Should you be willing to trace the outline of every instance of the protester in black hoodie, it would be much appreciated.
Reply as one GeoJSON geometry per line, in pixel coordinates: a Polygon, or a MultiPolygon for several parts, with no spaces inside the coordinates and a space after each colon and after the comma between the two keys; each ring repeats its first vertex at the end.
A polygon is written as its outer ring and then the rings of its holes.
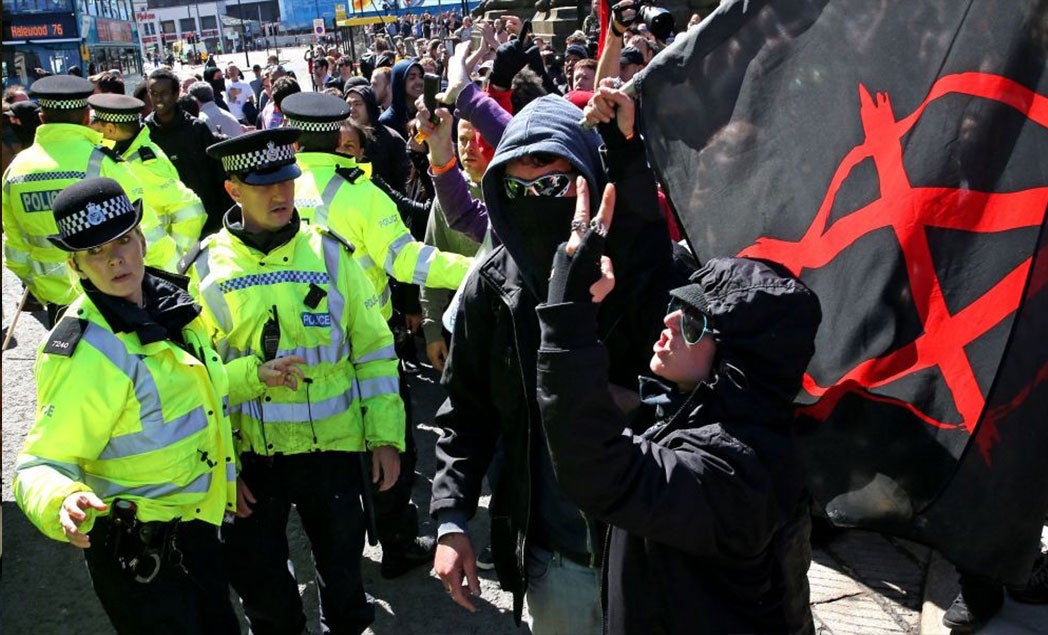
{"type": "Polygon", "coordinates": [[[438,470],[434,479],[431,511],[438,521],[439,543],[434,565],[453,601],[472,611],[467,592],[479,593],[473,549],[466,523],[476,511],[483,477],[500,438],[505,459],[490,506],[492,555],[501,586],[514,594],[514,616],[519,622],[525,593],[536,632],[600,632],[599,571],[602,529],[585,517],[557,483],[540,421],[535,384],[539,328],[534,308],[546,297],[549,270],[556,247],[569,230],[576,203],[577,176],[584,178],[590,192],[602,192],[607,177],[619,187],[619,217],[608,239],[608,251],[616,261],[619,278],[615,291],[603,302],[598,319],[599,334],[608,344],[616,381],[632,390],[650,355],[646,345],[661,329],[662,310],[674,281],[668,230],[657,206],[655,185],[639,139],[628,140],[615,130],[603,130],[607,176],[601,168],[598,133],[579,128],[580,109],[560,97],[546,96],[532,102],[510,121],[481,183],[491,223],[504,242],[466,278],[442,382],[450,395],[435,419],[443,434],[437,445],[438,470]]]}
{"type": "Polygon", "coordinates": [[[351,109],[351,117],[356,123],[371,128],[372,138],[368,142],[364,159],[372,164],[372,174],[380,177],[388,186],[397,191],[403,193],[412,168],[408,157],[405,139],[397,132],[379,122],[380,109],[371,86],[358,85],[348,88],[346,99],[351,109]]]}
{"type": "MultiPolygon", "coordinates": [[[[792,402],[814,349],[814,339],[821,317],[818,300],[811,291],[781,267],[747,259],[711,259],[694,275],[692,284],[676,289],[650,365],[660,380],[641,378],[642,406],[628,418],[612,401],[608,388],[608,357],[595,329],[598,305],[590,300],[590,283],[598,279],[583,250],[600,250],[587,243],[571,258],[559,254],[547,303],[537,309],[543,336],[538,356],[539,403],[558,481],[583,510],[611,526],[605,562],[604,616],[606,633],[812,633],[807,572],[811,562],[809,502],[801,460],[792,428],[792,402]]],[[[600,241],[595,233],[584,242],[600,241]]]]}

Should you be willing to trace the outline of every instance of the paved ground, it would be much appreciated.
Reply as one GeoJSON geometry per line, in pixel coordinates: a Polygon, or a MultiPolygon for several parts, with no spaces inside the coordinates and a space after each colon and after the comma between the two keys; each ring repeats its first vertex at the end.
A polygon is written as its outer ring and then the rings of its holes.
{"type": "MultiPolygon", "coordinates": [[[[0,633],[106,633],[112,631],[93,595],[79,550],[43,538],[14,505],[10,487],[14,458],[34,417],[35,398],[32,368],[36,350],[45,333],[36,315],[22,315],[15,329],[16,346],[3,353],[2,371],[3,477],[2,498],[5,576],[0,577],[0,633]]],[[[809,576],[812,606],[818,632],[827,635],[898,633],[943,633],[941,615],[957,593],[956,578],[951,566],[930,549],[910,542],[865,532],[845,531],[815,550],[809,576]]],[[[432,572],[419,570],[390,583],[378,575],[379,548],[366,549],[364,571],[366,588],[377,598],[378,616],[371,632],[405,634],[479,633],[491,634],[528,632],[526,627],[515,628],[509,613],[511,604],[490,573],[483,574],[481,610],[473,616],[450,603],[432,572]]],[[[432,447],[439,432],[432,425],[432,416],[443,397],[433,372],[411,380],[420,458],[414,500],[424,511],[427,507],[429,487],[434,468],[432,447]]],[[[1019,605],[1008,601],[1002,611],[982,632],[994,635],[1048,634],[1048,608],[1019,605]]],[[[289,530],[300,588],[309,611],[311,631],[317,632],[315,589],[306,541],[295,517],[289,530]]],[[[15,276],[3,269],[3,326],[9,325],[21,291],[15,276]]],[[[281,56],[296,71],[305,88],[309,86],[301,49],[284,49],[281,56]]],[[[486,514],[480,513],[473,533],[483,542],[487,532],[486,514]]],[[[221,65],[232,59],[242,64],[243,55],[221,57],[221,65]]],[[[252,54],[252,63],[265,61],[265,52],[252,54]]],[[[434,531],[427,520],[422,530],[434,531]]],[[[200,70],[188,66],[182,74],[200,70]]]]}

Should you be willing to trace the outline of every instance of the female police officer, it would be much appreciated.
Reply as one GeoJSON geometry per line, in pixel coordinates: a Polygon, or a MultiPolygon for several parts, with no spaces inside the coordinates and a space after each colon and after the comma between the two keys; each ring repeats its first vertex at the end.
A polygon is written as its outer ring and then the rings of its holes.
{"type": "Polygon", "coordinates": [[[216,527],[236,510],[236,466],[226,406],[261,394],[265,385],[297,388],[300,358],[286,357],[262,364],[257,357],[243,357],[223,365],[197,319],[200,309],[183,289],[184,279],[143,266],[146,242],[138,226],[142,214],[141,201],[131,202],[115,180],[94,177],[65,188],[54,200],[54,214],[59,233],[49,240],[70,254],[68,263],[80,278],[84,290],[52,332],[37,359],[38,416],[18,459],[14,486],[18,504],[45,535],[83,548],[94,588],[118,632],[240,632],[230,604],[216,527]]]}

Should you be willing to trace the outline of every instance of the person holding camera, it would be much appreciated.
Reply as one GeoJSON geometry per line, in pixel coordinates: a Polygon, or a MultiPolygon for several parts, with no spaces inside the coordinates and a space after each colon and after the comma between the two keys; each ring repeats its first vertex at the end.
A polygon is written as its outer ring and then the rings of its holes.
{"type": "Polygon", "coordinates": [[[45,536],[83,548],[93,586],[116,631],[123,633],[164,632],[240,632],[230,603],[217,527],[237,510],[235,455],[227,406],[261,395],[266,386],[297,387],[302,358],[289,356],[263,363],[256,357],[237,358],[224,365],[212,348],[195,304],[185,290],[186,278],[144,266],[145,239],[139,227],[143,202],[130,200],[116,180],[92,177],[65,188],[55,199],[53,211],[59,234],[49,237],[53,245],[69,253],[68,266],[80,279],[83,291],[52,331],[39,354],[36,367],[38,403],[37,419],[18,457],[13,487],[18,505],[45,536]]]}

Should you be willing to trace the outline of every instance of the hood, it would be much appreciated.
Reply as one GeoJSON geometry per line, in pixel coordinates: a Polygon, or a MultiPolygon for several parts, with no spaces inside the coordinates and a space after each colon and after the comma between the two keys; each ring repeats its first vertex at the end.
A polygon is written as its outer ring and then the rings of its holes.
{"type": "Polygon", "coordinates": [[[406,129],[409,116],[404,100],[406,88],[406,78],[410,69],[415,66],[422,68],[416,59],[406,59],[398,62],[393,66],[391,73],[391,106],[382,113],[381,120],[383,124],[391,126],[406,138],[407,134],[406,129]]]}
{"type": "Polygon", "coordinates": [[[732,415],[763,419],[790,407],[801,389],[803,375],[814,352],[814,341],[821,319],[821,309],[817,296],[782,266],[771,262],[740,258],[715,258],[706,262],[690,279],[701,293],[710,322],[708,327],[718,346],[712,383],[716,402],[732,415]]]}
{"type": "Polygon", "coordinates": [[[369,85],[354,85],[347,89],[345,93],[356,93],[364,101],[368,113],[369,125],[374,126],[380,125],[379,118],[381,114],[379,105],[372,89],[369,85]]]}
{"type": "MultiPolygon", "coordinates": [[[[599,153],[600,138],[595,130],[584,131],[578,124],[583,114],[581,110],[559,96],[547,95],[532,102],[513,117],[506,128],[492,160],[482,179],[482,188],[491,224],[507,250],[520,266],[525,279],[548,279],[549,271],[525,271],[527,258],[520,258],[524,248],[520,230],[512,215],[512,206],[507,206],[502,180],[506,164],[512,160],[533,153],[550,153],[566,158],[587,181],[591,195],[591,217],[598,210],[605,181],[599,153]]],[[[567,240],[570,229],[570,219],[557,237],[558,242],[567,240]]],[[[615,218],[611,232],[615,232],[619,218],[615,218]]]]}

